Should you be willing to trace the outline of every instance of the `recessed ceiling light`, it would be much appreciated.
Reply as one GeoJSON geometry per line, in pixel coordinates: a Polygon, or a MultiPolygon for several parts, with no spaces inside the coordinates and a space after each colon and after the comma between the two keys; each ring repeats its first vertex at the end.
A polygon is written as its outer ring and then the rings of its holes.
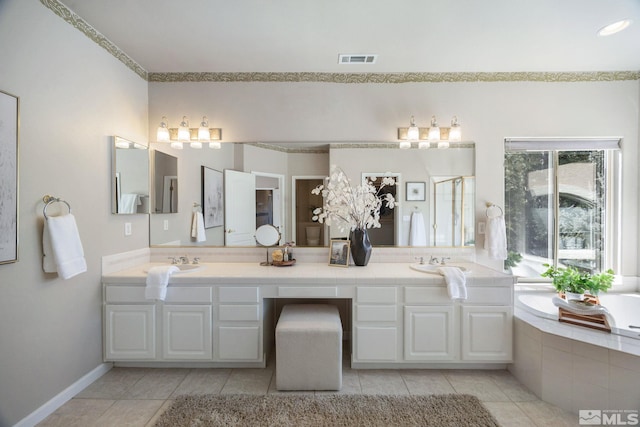
{"type": "Polygon", "coordinates": [[[625,19],[605,26],[598,31],[598,36],[609,36],[624,30],[630,25],[632,21],[628,19],[625,19]]]}

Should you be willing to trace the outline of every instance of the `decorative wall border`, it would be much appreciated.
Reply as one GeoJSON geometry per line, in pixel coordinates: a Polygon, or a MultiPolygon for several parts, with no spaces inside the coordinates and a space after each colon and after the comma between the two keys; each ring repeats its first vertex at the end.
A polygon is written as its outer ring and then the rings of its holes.
{"type": "Polygon", "coordinates": [[[282,82],[286,83],[301,82],[335,83],[352,84],[377,83],[387,84],[416,83],[501,82],[591,82],[640,80],[640,71],[613,71],[609,72],[458,72],[436,73],[337,73],[303,72],[171,72],[164,73],[158,72],[150,72],[147,79],[151,82],[220,82],[224,83],[237,82],[282,82]]]}
{"type": "Polygon", "coordinates": [[[148,80],[148,74],[146,70],[108,39],[71,10],[57,0],[40,0],[42,4],[51,10],[81,32],[90,39],[103,48],[113,56],[145,80],[148,80]]]}
{"type": "Polygon", "coordinates": [[[557,72],[455,72],[437,73],[419,72],[397,73],[340,73],[318,72],[148,72],[134,60],[79,16],[57,0],[40,0],[43,5],[51,10],[103,48],[142,78],[150,82],[172,83],[177,82],[277,82],[288,83],[303,82],[326,83],[359,84],[442,83],[506,82],[602,82],[640,80],[640,71],[557,72]]]}
{"type": "Polygon", "coordinates": [[[326,147],[318,148],[317,147],[311,148],[306,148],[298,146],[294,147],[288,147],[286,143],[278,144],[280,143],[244,143],[244,144],[275,151],[286,153],[318,154],[323,154],[329,152],[329,143],[326,144],[326,147]]]}

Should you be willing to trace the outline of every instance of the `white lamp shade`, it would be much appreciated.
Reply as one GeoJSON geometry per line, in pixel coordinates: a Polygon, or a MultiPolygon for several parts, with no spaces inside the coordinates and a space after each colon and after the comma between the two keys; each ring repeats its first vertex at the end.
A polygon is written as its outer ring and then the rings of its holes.
{"type": "Polygon", "coordinates": [[[219,142],[209,142],[209,148],[214,149],[221,149],[221,143],[219,142]]]}
{"type": "Polygon", "coordinates": [[[157,138],[156,138],[158,142],[168,142],[170,139],[169,129],[168,128],[164,126],[160,126],[157,130],[157,138]]]}
{"type": "Polygon", "coordinates": [[[171,148],[181,150],[183,149],[183,144],[182,142],[178,142],[174,141],[170,143],[171,148]]]}
{"type": "Polygon", "coordinates": [[[407,139],[410,141],[415,142],[419,140],[419,128],[416,126],[410,126],[407,131],[407,139]]]}
{"type": "Polygon", "coordinates": [[[440,140],[440,128],[436,126],[434,127],[430,127],[429,129],[428,136],[428,140],[432,142],[436,142],[440,140]]]}
{"type": "Polygon", "coordinates": [[[177,135],[178,141],[188,142],[190,139],[190,132],[188,127],[184,126],[180,126],[178,129],[178,133],[177,135]]]}
{"type": "Polygon", "coordinates": [[[449,136],[448,140],[452,142],[457,142],[461,141],[461,128],[460,124],[459,124],[456,116],[454,116],[452,120],[451,125],[449,132],[449,136]]]}
{"type": "Polygon", "coordinates": [[[206,142],[210,141],[211,137],[210,131],[208,127],[201,126],[198,130],[198,140],[201,142],[206,142]]]}

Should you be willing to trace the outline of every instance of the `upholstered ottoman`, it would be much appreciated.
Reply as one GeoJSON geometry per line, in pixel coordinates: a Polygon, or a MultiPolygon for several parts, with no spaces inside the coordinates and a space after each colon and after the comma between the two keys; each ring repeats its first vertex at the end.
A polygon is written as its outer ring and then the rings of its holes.
{"type": "Polygon", "coordinates": [[[281,390],[340,390],[342,385],[342,325],[337,307],[323,304],[290,304],[284,306],[276,327],[276,389],[281,390]]]}

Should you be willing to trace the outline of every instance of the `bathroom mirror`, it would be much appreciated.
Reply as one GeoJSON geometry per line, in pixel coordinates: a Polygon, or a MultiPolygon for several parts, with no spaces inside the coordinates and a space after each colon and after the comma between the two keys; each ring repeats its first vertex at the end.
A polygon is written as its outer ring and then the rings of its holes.
{"type": "Polygon", "coordinates": [[[112,214],[148,214],[150,209],[149,196],[149,153],[146,145],[133,142],[115,135],[112,141],[112,214]]]}
{"type": "Polygon", "coordinates": [[[152,213],[177,213],[179,204],[178,193],[178,158],[163,152],[157,150],[153,150],[153,188],[154,200],[152,213]]]}
{"type": "MultiPolygon", "coordinates": [[[[220,150],[186,148],[180,151],[170,151],[167,144],[152,143],[177,156],[180,167],[180,190],[179,213],[175,215],[152,215],[150,221],[150,246],[225,246],[225,237],[229,231],[226,219],[243,213],[225,214],[225,227],[206,228],[207,242],[196,243],[190,236],[193,203],[201,200],[201,166],[221,171],[233,170],[255,175],[256,230],[262,224],[276,225],[281,234],[281,242],[295,241],[297,246],[327,246],[328,239],[336,233],[311,220],[313,209],[322,205],[322,199],[311,197],[311,190],[328,175],[332,164],[339,165],[357,186],[360,182],[363,173],[377,173],[393,172],[399,175],[397,198],[400,204],[394,213],[396,231],[392,246],[409,246],[410,223],[414,212],[419,211],[423,215],[427,232],[427,246],[452,246],[434,240],[432,234],[435,215],[432,204],[435,199],[434,178],[467,177],[471,180],[475,173],[475,144],[471,142],[452,144],[449,149],[401,150],[396,142],[348,143],[223,143],[220,150]],[[424,200],[406,200],[406,186],[407,182],[424,184],[424,200]]],[[[456,240],[453,246],[473,246],[475,196],[473,184],[467,184],[465,196],[465,222],[468,226],[463,235],[473,237],[456,240]]],[[[225,206],[234,198],[235,190],[224,190],[225,206]]]]}

